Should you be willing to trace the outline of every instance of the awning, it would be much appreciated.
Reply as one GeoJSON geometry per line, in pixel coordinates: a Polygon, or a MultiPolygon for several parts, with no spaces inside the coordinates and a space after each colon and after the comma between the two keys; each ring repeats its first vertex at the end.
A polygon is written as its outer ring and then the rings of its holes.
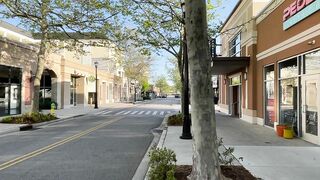
{"type": "Polygon", "coordinates": [[[250,61],[250,57],[215,57],[217,58],[212,58],[213,65],[212,70],[213,75],[224,75],[239,70],[248,66],[250,61]]]}

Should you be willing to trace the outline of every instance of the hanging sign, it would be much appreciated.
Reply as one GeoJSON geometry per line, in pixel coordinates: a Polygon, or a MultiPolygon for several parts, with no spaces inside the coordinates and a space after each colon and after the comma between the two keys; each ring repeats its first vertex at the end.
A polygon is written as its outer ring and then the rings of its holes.
{"type": "Polygon", "coordinates": [[[294,0],[283,12],[283,30],[286,30],[296,24],[309,16],[314,13],[320,10],[320,0],[294,0]]]}

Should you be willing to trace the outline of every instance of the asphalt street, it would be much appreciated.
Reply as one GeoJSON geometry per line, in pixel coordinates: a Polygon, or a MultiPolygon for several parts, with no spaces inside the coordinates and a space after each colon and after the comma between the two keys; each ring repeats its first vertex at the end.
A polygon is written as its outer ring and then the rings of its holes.
{"type": "Polygon", "coordinates": [[[74,180],[128,180],[132,178],[153,138],[151,130],[158,127],[166,114],[178,111],[179,107],[179,99],[171,98],[165,98],[144,102],[131,107],[123,106],[126,108],[106,108],[97,113],[71,119],[51,124],[29,131],[6,134],[0,136],[0,180],[74,180]]]}

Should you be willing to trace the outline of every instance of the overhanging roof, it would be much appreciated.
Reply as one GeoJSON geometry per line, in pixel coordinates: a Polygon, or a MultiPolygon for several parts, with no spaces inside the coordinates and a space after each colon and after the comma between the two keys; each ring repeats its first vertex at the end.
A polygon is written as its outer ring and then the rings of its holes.
{"type": "Polygon", "coordinates": [[[212,74],[215,75],[224,75],[239,70],[248,66],[250,62],[250,57],[215,57],[217,58],[212,58],[213,65],[212,70],[212,74]]]}

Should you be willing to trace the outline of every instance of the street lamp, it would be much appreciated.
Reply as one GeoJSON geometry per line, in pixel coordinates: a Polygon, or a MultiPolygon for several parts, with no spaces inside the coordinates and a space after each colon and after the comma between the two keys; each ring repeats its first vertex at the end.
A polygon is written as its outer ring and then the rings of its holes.
{"type": "Polygon", "coordinates": [[[191,130],[190,131],[191,122],[189,116],[189,91],[188,66],[187,46],[186,36],[185,19],[185,4],[183,1],[181,4],[181,7],[183,15],[183,23],[184,27],[183,42],[183,56],[184,80],[183,84],[184,88],[184,94],[183,92],[184,99],[184,103],[183,107],[184,111],[183,118],[183,127],[182,134],[180,137],[180,139],[192,139],[191,130]]]}
{"type": "Polygon", "coordinates": [[[95,67],[96,79],[95,77],[96,81],[96,84],[95,87],[96,85],[95,90],[96,88],[95,97],[95,107],[93,108],[98,109],[98,80],[97,73],[98,63],[96,60],[94,63],[95,67]]]}

